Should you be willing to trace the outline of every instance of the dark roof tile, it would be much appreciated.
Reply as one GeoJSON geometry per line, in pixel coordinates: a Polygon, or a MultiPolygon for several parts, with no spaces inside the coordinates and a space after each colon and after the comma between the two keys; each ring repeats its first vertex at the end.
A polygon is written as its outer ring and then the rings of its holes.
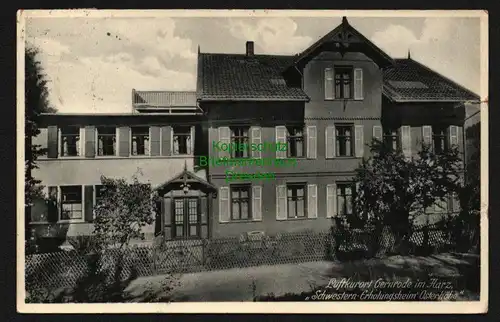
{"type": "Polygon", "coordinates": [[[396,63],[395,65],[384,70],[384,83],[383,90],[384,94],[392,100],[397,102],[426,101],[475,101],[479,100],[479,96],[436,72],[412,59],[395,59],[396,63]]]}
{"type": "Polygon", "coordinates": [[[198,99],[202,100],[266,100],[289,101],[306,101],[310,98],[299,88],[288,86],[282,74],[283,70],[293,62],[294,56],[253,55],[252,58],[242,54],[214,54],[200,53],[198,63],[199,77],[197,93],[198,99]]]}

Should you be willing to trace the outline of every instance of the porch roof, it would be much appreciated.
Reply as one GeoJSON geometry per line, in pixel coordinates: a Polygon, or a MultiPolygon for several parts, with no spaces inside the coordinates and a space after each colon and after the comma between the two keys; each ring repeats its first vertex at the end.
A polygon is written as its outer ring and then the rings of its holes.
{"type": "Polygon", "coordinates": [[[153,190],[157,191],[163,194],[175,189],[182,189],[186,188],[192,190],[200,190],[204,192],[217,192],[217,188],[212,184],[187,169],[187,164],[185,164],[184,170],[180,173],[170,180],[160,185],[153,190]]]}

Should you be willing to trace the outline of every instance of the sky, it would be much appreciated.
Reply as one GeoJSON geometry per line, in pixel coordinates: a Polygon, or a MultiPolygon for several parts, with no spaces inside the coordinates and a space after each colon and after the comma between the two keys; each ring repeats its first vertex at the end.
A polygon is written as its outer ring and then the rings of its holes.
{"type": "MultiPolygon", "coordinates": [[[[34,17],[26,19],[26,42],[39,48],[39,58],[49,81],[49,100],[62,113],[131,113],[131,90],[196,90],[196,66],[198,46],[203,53],[244,53],[246,40],[255,41],[255,54],[280,54],[293,55],[299,53],[340,24],[341,17],[219,17],[99,18],[34,17]]],[[[480,18],[459,18],[369,17],[347,17],[350,24],[393,58],[406,58],[410,49],[411,57],[478,94],[480,87],[480,18]]]]}

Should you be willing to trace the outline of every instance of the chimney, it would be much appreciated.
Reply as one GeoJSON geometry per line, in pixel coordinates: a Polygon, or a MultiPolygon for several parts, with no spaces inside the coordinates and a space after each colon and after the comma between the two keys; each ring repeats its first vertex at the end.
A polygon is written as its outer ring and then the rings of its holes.
{"type": "Polygon", "coordinates": [[[252,57],[254,54],[254,42],[252,41],[247,41],[246,44],[246,56],[248,57],[252,57]]]}

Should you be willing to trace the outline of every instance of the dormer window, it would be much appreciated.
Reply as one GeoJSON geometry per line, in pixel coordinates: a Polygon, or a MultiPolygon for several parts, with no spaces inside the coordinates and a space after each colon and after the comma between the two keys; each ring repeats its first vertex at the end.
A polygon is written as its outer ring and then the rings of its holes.
{"type": "Polygon", "coordinates": [[[325,100],[344,100],[346,99],[363,100],[363,68],[354,68],[351,66],[336,66],[333,68],[326,68],[324,75],[324,86],[325,100]]]}

